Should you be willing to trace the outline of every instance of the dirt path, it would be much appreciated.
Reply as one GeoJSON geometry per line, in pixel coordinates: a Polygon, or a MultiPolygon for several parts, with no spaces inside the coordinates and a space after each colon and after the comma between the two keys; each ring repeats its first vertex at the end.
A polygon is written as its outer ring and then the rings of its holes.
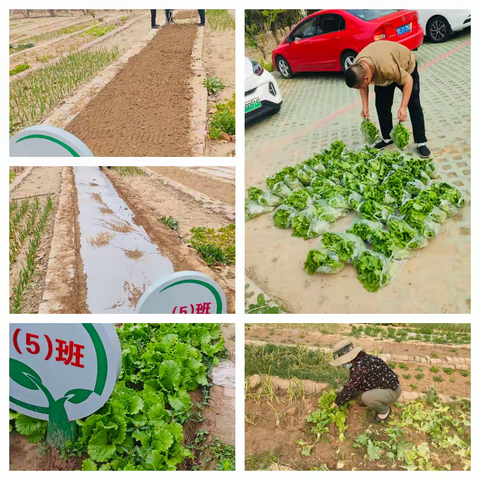
{"type": "Polygon", "coordinates": [[[235,184],[231,182],[223,181],[214,178],[209,174],[203,174],[199,171],[198,174],[194,168],[164,167],[149,167],[153,170],[176,181],[207,195],[212,198],[217,199],[229,205],[235,206],[235,184]]]}
{"type": "MultiPolygon", "coordinates": [[[[62,167],[35,167],[31,172],[14,191],[9,199],[21,202],[27,197],[31,197],[29,201],[33,201],[36,196],[39,200],[39,212],[42,212],[49,193],[52,199],[53,206],[44,229],[40,246],[35,259],[38,263],[32,281],[24,293],[22,301],[22,313],[37,313],[42,298],[47,267],[56,213],[58,206],[58,198],[61,188],[62,167]]],[[[13,299],[13,291],[17,286],[20,272],[25,263],[29,240],[27,239],[23,245],[22,249],[10,269],[10,288],[9,292],[10,306],[13,299]]]]}
{"type": "Polygon", "coordinates": [[[131,58],[118,75],[67,125],[66,129],[82,140],[91,149],[95,156],[191,156],[191,148],[189,136],[190,128],[191,94],[189,82],[192,74],[190,66],[192,47],[196,35],[197,27],[191,24],[174,25],[161,28],[152,41],[137,55],[131,58]]]}
{"type": "MultiPolygon", "coordinates": [[[[220,102],[230,99],[235,92],[235,30],[213,31],[207,21],[205,28],[203,59],[205,69],[208,76],[220,78],[226,85],[225,89],[217,95],[209,95],[208,100],[208,104],[209,110],[213,108],[214,104],[220,102]]],[[[235,143],[229,142],[207,139],[205,156],[235,156],[235,143]]],[[[235,11],[229,11],[230,15],[235,19],[235,11]]]]}
{"type": "Polygon", "coordinates": [[[428,345],[424,343],[412,342],[397,342],[390,340],[379,340],[365,338],[355,339],[354,337],[345,335],[334,335],[291,329],[273,329],[269,327],[248,327],[245,332],[245,340],[261,340],[276,344],[282,344],[286,343],[290,344],[305,345],[331,348],[334,345],[340,341],[348,338],[356,345],[363,347],[367,353],[372,353],[379,350],[385,354],[428,356],[435,352],[439,358],[453,357],[452,349],[455,348],[455,356],[462,358],[470,358],[471,354],[471,349],[460,346],[453,346],[434,344],[428,345]]]}

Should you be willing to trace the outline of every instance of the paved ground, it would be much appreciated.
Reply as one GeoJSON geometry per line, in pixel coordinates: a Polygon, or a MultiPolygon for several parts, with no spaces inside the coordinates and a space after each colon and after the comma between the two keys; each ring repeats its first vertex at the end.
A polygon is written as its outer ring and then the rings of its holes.
{"type": "MultiPolygon", "coordinates": [[[[380,313],[384,312],[429,313],[468,313],[470,309],[470,152],[471,115],[470,106],[470,31],[455,36],[451,41],[437,45],[426,43],[416,53],[420,71],[421,98],[426,120],[428,144],[439,167],[439,179],[458,185],[467,200],[467,206],[445,224],[439,237],[406,266],[393,284],[372,296],[357,284],[353,268],[327,280],[321,274],[311,278],[299,272],[309,249],[318,247],[319,240],[306,242],[291,238],[287,232],[275,231],[269,214],[247,223],[246,265],[248,274],[265,292],[285,305],[289,311],[301,313],[325,312],[380,313]],[[337,291],[342,291],[341,299],[335,296],[337,291]]],[[[289,165],[293,165],[310,157],[339,138],[351,149],[363,144],[359,128],[361,105],[358,92],[347,88],[340,73],[325,73],[303,74],[291,80],[284,80],[275,73],[284,101],[281,112],[275,116],[264,119],[246,129],[246,185],[264,187],[265,177],[289,165]]],[[[351,214],[332,228],[336,231],[342,230],[354,220],[351,214]]],[[[370,102],[371,117],[377,122],[373,95],[370,102]]],[[[392,111],[396,114],[401,96],[398,91],[392,111]]],[[[415,156],[415,146],[412,142],[409,149],[415,156]]]]}

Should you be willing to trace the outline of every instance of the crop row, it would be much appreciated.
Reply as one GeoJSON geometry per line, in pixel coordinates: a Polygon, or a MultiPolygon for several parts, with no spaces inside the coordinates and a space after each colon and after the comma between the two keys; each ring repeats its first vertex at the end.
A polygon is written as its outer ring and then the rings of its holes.
{"type": "Polygon", "coordinates": [[[80,86],[89,80],[109,64],[118,58],[119,54],[118,46],[110,50],[105,48],[92,51],[75,52],[63,57],[56,63],[35,71],[29,75],[14,82],[10,85],[9,100],[9,129],[11,134],[28,126],[37,123],[40,118],[54,107],[57,102],[68,97],[80,86]]]}
{"type": "MultiPolygon", "coordinates": [[[[20,272],[14,298],[12,304],[11,312],[17,314],[22,312],[22,302],[23,296],[33,276],[37,265],[36,258],[37,252],[40,246],[42,236],[50,213],[53,207],[52,197],[48,196],[47,201],[45,205],[41,216],[34,230],[32,225],[31,239],[27,251],[26,261],[20,272]]],[[[27,223],[32,221],[30,217],[28,218],[27,223]]]]}

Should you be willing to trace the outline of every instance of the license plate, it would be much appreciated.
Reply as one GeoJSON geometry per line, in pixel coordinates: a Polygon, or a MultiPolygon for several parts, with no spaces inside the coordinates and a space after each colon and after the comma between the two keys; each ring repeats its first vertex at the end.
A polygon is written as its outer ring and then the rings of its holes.
{"type": "Polygon", "coordinates": [[[261,107],[261,102],[259,98],[255,98],[255,99],[245,103],[245,114],[250,112],[261,107]]]}
{"type": "Polygon", "coordinates": [[[411,23],[400,27],[396,29],[397,31],[398,36],[400,36],[411,31],[412,25],[411,23]]]}

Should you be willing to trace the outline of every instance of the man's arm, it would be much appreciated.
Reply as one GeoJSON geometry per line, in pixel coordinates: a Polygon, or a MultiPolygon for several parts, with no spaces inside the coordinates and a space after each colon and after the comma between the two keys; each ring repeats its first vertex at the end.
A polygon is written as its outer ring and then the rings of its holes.
{"type": "Polygon", "coordinates": [[[362,103],[362,110],[361,115],[363,119],[366,119],[369,115],[369,87],[367,86],[359,89],[362,103]]]}
{"type": "Polygon", "coordinates": [[[403,86],[402,91],[402,98],[401,105],[398,111],[398,121],[402,122],[406,121],[407,117],[407,108],[411,95],[413,87],[413,79],[411,75],[406,76],[406,82],[403,86]]]}

